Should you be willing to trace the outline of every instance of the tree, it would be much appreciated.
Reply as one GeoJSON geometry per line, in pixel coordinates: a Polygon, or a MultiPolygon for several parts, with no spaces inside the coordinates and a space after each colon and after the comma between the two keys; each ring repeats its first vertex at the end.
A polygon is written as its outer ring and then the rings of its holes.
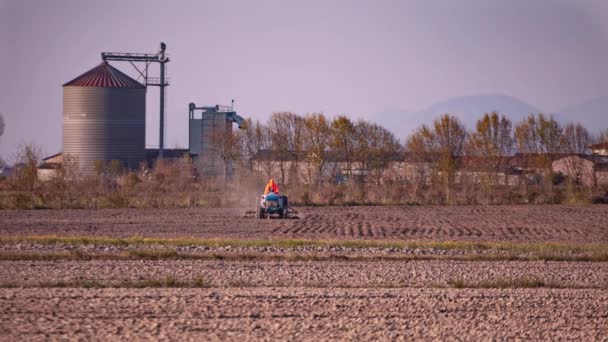
{"type": "Polygon", "coordinates": [[[604,142],[608,142],[608,129],[607,129],[603,131],[599,134],[597,141],[601,143],[604,142]]]}
{"type": "Polygon", "coordinates": [[[585,167],[589,162],[580,156],[587,152],[588,147],[591,143],[591,135],[587,129],[579,123],[569,123],[564,127],[561,138],[562,142],[562,152],[569,155],[560,160],[568,177],[568,193],[572,198],[573,194],[572,183],[577,185],[577,192],[580,192],[580,186],[582,182],[591,183],[594,178],[592,166],[589,170],[585,167]]]}
{"type": "Polygon", "coordinates": [[[552,117],[540,113],[536,115],[531,114],[521,122],[516,125],[515,130],[515,135],[518,151],[522,154],[526,155],[525,160],[528,168],[539,169],[543,171],[540,173],[543,192],[546,198],[545,201],[550,203],[554,201],[554,194],[553,187],[554,175],[552,169],[552,161],[551,157],[562,152],[562,133],[563,129],[559,123],[552,117]]]}
{"type": "Polygon", "coordinates": [[[517,142],[517,146],[520,153],[541,154],[555,154],[561,152],[562,127],[552,116],[548,117],[541,113],[535,115],[531,114],[521,122],[516,125],[515,130],[515,137],[517,142]]]}
{"type": "Polygon", "coordinates": [[[587,151],[588,147],[591,143],[591,135],[587,129],[579,123],[568,123],[564,128],[562,134],[562,148],[564,153],[571,154],[583,154],[587,151]]]}
{"type": "Polygon", "coordinates": [[[510,155],[512,151],[514,140],[512,133],[512,124],[510,120],[504,116],[500,116],[496,111],[489,114],[487,112],[481,119],[477,121],[476,127],[476,131],[469,136],[469,153],[473,155],[489,158],[502,157],[510,155]]]}
{"type": "MultiPolygon", "coordinates": [[[[273,145],[272,149],[276,154],[279,165],[281,183],[285,183],[287,168],[291,159],[293,159],[293,171],[297,170],[299,159],[302,152],[303,142],[304,121],[302,117],[290,112],[280,112],[273,114],[269,120],[268,126],[272,135],[272,139],[277,143],[273,145]]],[[[296,176],[292,173],[293,179],[298,180],[296,176]]]]}
{"type": "Polygon", "coordinates": [[[514,139],[512,135],[512,124],[510,120],[504,116],[500,116],[496,111],[491,113],[487,113],[477,122],[475,131],[469,135],[467,146],[467,154],[472,157],[468,162],[479,168],[485,172],[484,183],[491,187],[487,189],[490,194],[493,190],[492,187],[497,180],[494,176],[501,170],[505,163],[505,158],[511,154],[513,149],[514,139]]]}
{"type": "MultiPolygon", "coordinates": [[[[5,129],[5,125],[3,117],[1,113],[0,114],[0,138],[3,134],[5,129]]],[[[0,168],[1,168],[5,167],[5,163],[3,159],[1,157],[0,160],[0,168]]]]}
{"type": "Polygon", "coordinates": [[[231,130],[228,130],[223,132],[219,131],[214,134],[211,138],[212,149],[223,163],[223,175],[224,181],[225,183],[230,175],[230,169],[233,161],[240,159],[241,146],[241,142],[238,135],[231,130]]]}
{"type": "Polygon", "coordinates": [[[465,141],[467,134],[463,124],[455,117],[449,114],[444,114],[433,122],[432,129],[423,124],[409,139],[406,144],[408,150],[413,154],[415,158],[420,158],[421,160],[438,159],[436,163],[433,163],[440,176],[445,187],[445,195],[446,202],[451,203],[451,189],[454,183],[457,159],[462,155],[465,141]]]}
{"type": "Polygon", "coordinates": [[[376,177],[376,183],[380,183],[384,170],[388,167],[391,162],[401,150],[401,146],[394,134],[378,124],[370,123],[361,119],[355,126],[356,156],[357,160],[361,162],[363,170],[373,172],[376,177]]]}
{"type": "Polygon", "coordinates": [[[15,183],[18,189],[21,190],[33,191],[35,188],[37,180],[37,167],[39,163],[41,153],[39,147],[32,145],[25,145],[19,149],[14,158],[16,171],[15,176],[15,183]]]}
{"type": "Polygon", "coordinates": [[[2,115],[0,112],[0,138],[3,134],[5,129],[5,123],[2,115]]]}
{"type": "Polygon", "coordinates": [[[269,150],[272,146],[272,137],[267,128],[258,121],[257,120],[254,124],[251,119],[246,119],[245,128],[237,132],[238,135],[241,142],[241,151],[242,161],[244,161],[249,171],[253,171],[253,158],[261,152],[269,150]]]}
{"type": "MultiPolygon", "coordinates": [[[[317,182],[321,184],[323,177],[323,172],[326,162],[328,145],[331,135],[331,131],[329,123],[327,119],[323,113],[312,113],[314,114],[309,114],[304,117],[304,129],[303,133],[304,141],[303,146],[305,151],[307,151],[307,161],[316,167],[316,172],[317,182]]],[[[309,177],[312,182],[313,176],[309,171],[309,177]]]]}
{"type": "Polygon", "coordinates": [[[356,142],[356,128],[352,121],[347,116],[341,115],[331,121],[331,138],[329,144],[330,148],[344,158],[348,170],[352,169],[352,164],[355,152],[356,142]]]}

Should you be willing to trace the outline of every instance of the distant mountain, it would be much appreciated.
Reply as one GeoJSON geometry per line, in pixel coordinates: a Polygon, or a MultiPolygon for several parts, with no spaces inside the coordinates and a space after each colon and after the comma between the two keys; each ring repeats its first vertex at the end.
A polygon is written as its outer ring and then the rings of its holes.
{"type": "Polygon", "coordinates": [[[453,98],[433,105],[422,112],[426,115],[436,117],[448,113],[455,115],[471,128],[475,125],[476,121],[486,113],[496,111],[509,117],[512,121],[516,122],[532,113],[543,112],[536,107],[514,97],[502,95],[483,95],[479,96],[466,96],[453,98]]]}
{"type": "Polygon", "coordinates": [[[608,129],[608,96],[596,98],[574,105],[565,108],[559,111],[560,115],[566,122],[570,121],[579,122],[589,129],[592,132],[608,129]]]}
{"type": "MultiPolygon", "coordinates": [[[[378,114],[377,121],[395,133],[397,137],[403,140],[417,128],[424,124],[431,124],[436,118],[445,113],[449,113],[459,118],[470,129],[474,128],[478,119],[482,117],[484,113],[496,111],[509,117],[513,122],[517,122],[532,113],[538,113],[543,111],[538,108],[519,99],[510,96],[500,95],[479,95],[477,96],[465,96],[452,98],[435,104],[424,110],[419,112],[414,112],[397,109],[388,109],[378,114]]],[[[558,120],[562,118],[557,117],[558,120]]]]}

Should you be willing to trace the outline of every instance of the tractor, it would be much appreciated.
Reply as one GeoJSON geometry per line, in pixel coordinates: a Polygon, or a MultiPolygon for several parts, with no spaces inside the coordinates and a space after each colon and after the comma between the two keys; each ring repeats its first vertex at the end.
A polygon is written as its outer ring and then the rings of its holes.
{"type": "Polygon", "coordinates": [[[266,195],[262,195],[258,196],[256,203],[256,218],[260,219],[267,218],[274,216],[281,218],[287,218],[289,214],[288,197],[284,195],[281,195],[271,192],[266,195]]]}

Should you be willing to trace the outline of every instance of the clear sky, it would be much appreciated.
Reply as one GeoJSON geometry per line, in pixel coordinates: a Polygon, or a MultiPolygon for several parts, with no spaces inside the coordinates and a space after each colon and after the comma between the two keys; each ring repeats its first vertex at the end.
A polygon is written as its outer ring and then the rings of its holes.
{"type": "MultiPolygon", "coordinates": [[[[550,112],[608,93],[608,0],[409,0],[215,1],[170,1],[0,0],[0,110],[6,121],[6,131],[0,142],[0,157],[7,159],[20,143],[36,143],[47,155],[61,150],[61,85],[100,63],[102,51],[135,52],[156,52],[160,41],[166,42],[171,59],[169,65],[167,147],[187,145],[187,107],[189,102],[200,104],[228,104],[233,97],[240,115],[265,120],[272,112],[288,110],[300,113],[321,111],[329,115],[346,114],[383,123],[381,113],[388,108],[417,111],[454,96],[485,94],[503,94],[516,97],[550,112]]],[[[147,145],[158,143],[158,88],[149,88],[148,94],[147,145]]],[[[120,69],[132,74],[130,64],[114,63],[120,69]]]]}

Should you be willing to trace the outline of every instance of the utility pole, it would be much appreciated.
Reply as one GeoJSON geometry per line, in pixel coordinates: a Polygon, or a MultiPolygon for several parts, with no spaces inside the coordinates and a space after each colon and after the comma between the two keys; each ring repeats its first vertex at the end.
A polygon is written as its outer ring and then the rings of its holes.
{"type": "Polygon", "coordinates": [[[127,61],[136,69],[139,74],[138,81],[140,77],[143,78],[145,86],[158,86],[160,89],[160,118],[159,141],[159,159],[163,159],[164,149],[164,141],[165,101],[165,87],[169,85],[169,81],[165,76],[165,64],[170,61],[166,53],[166,43],[160,42],[160,51],[154,54],[142,53],[124,53],[102,52],[101,54],[103,61],[127,61]],[[160,63],[160,78],[148,77],[148,68],[151,63],[160,63]],[[138,68],[135,64],[135,62],[146,63],[143,69],[138,68]]]}

